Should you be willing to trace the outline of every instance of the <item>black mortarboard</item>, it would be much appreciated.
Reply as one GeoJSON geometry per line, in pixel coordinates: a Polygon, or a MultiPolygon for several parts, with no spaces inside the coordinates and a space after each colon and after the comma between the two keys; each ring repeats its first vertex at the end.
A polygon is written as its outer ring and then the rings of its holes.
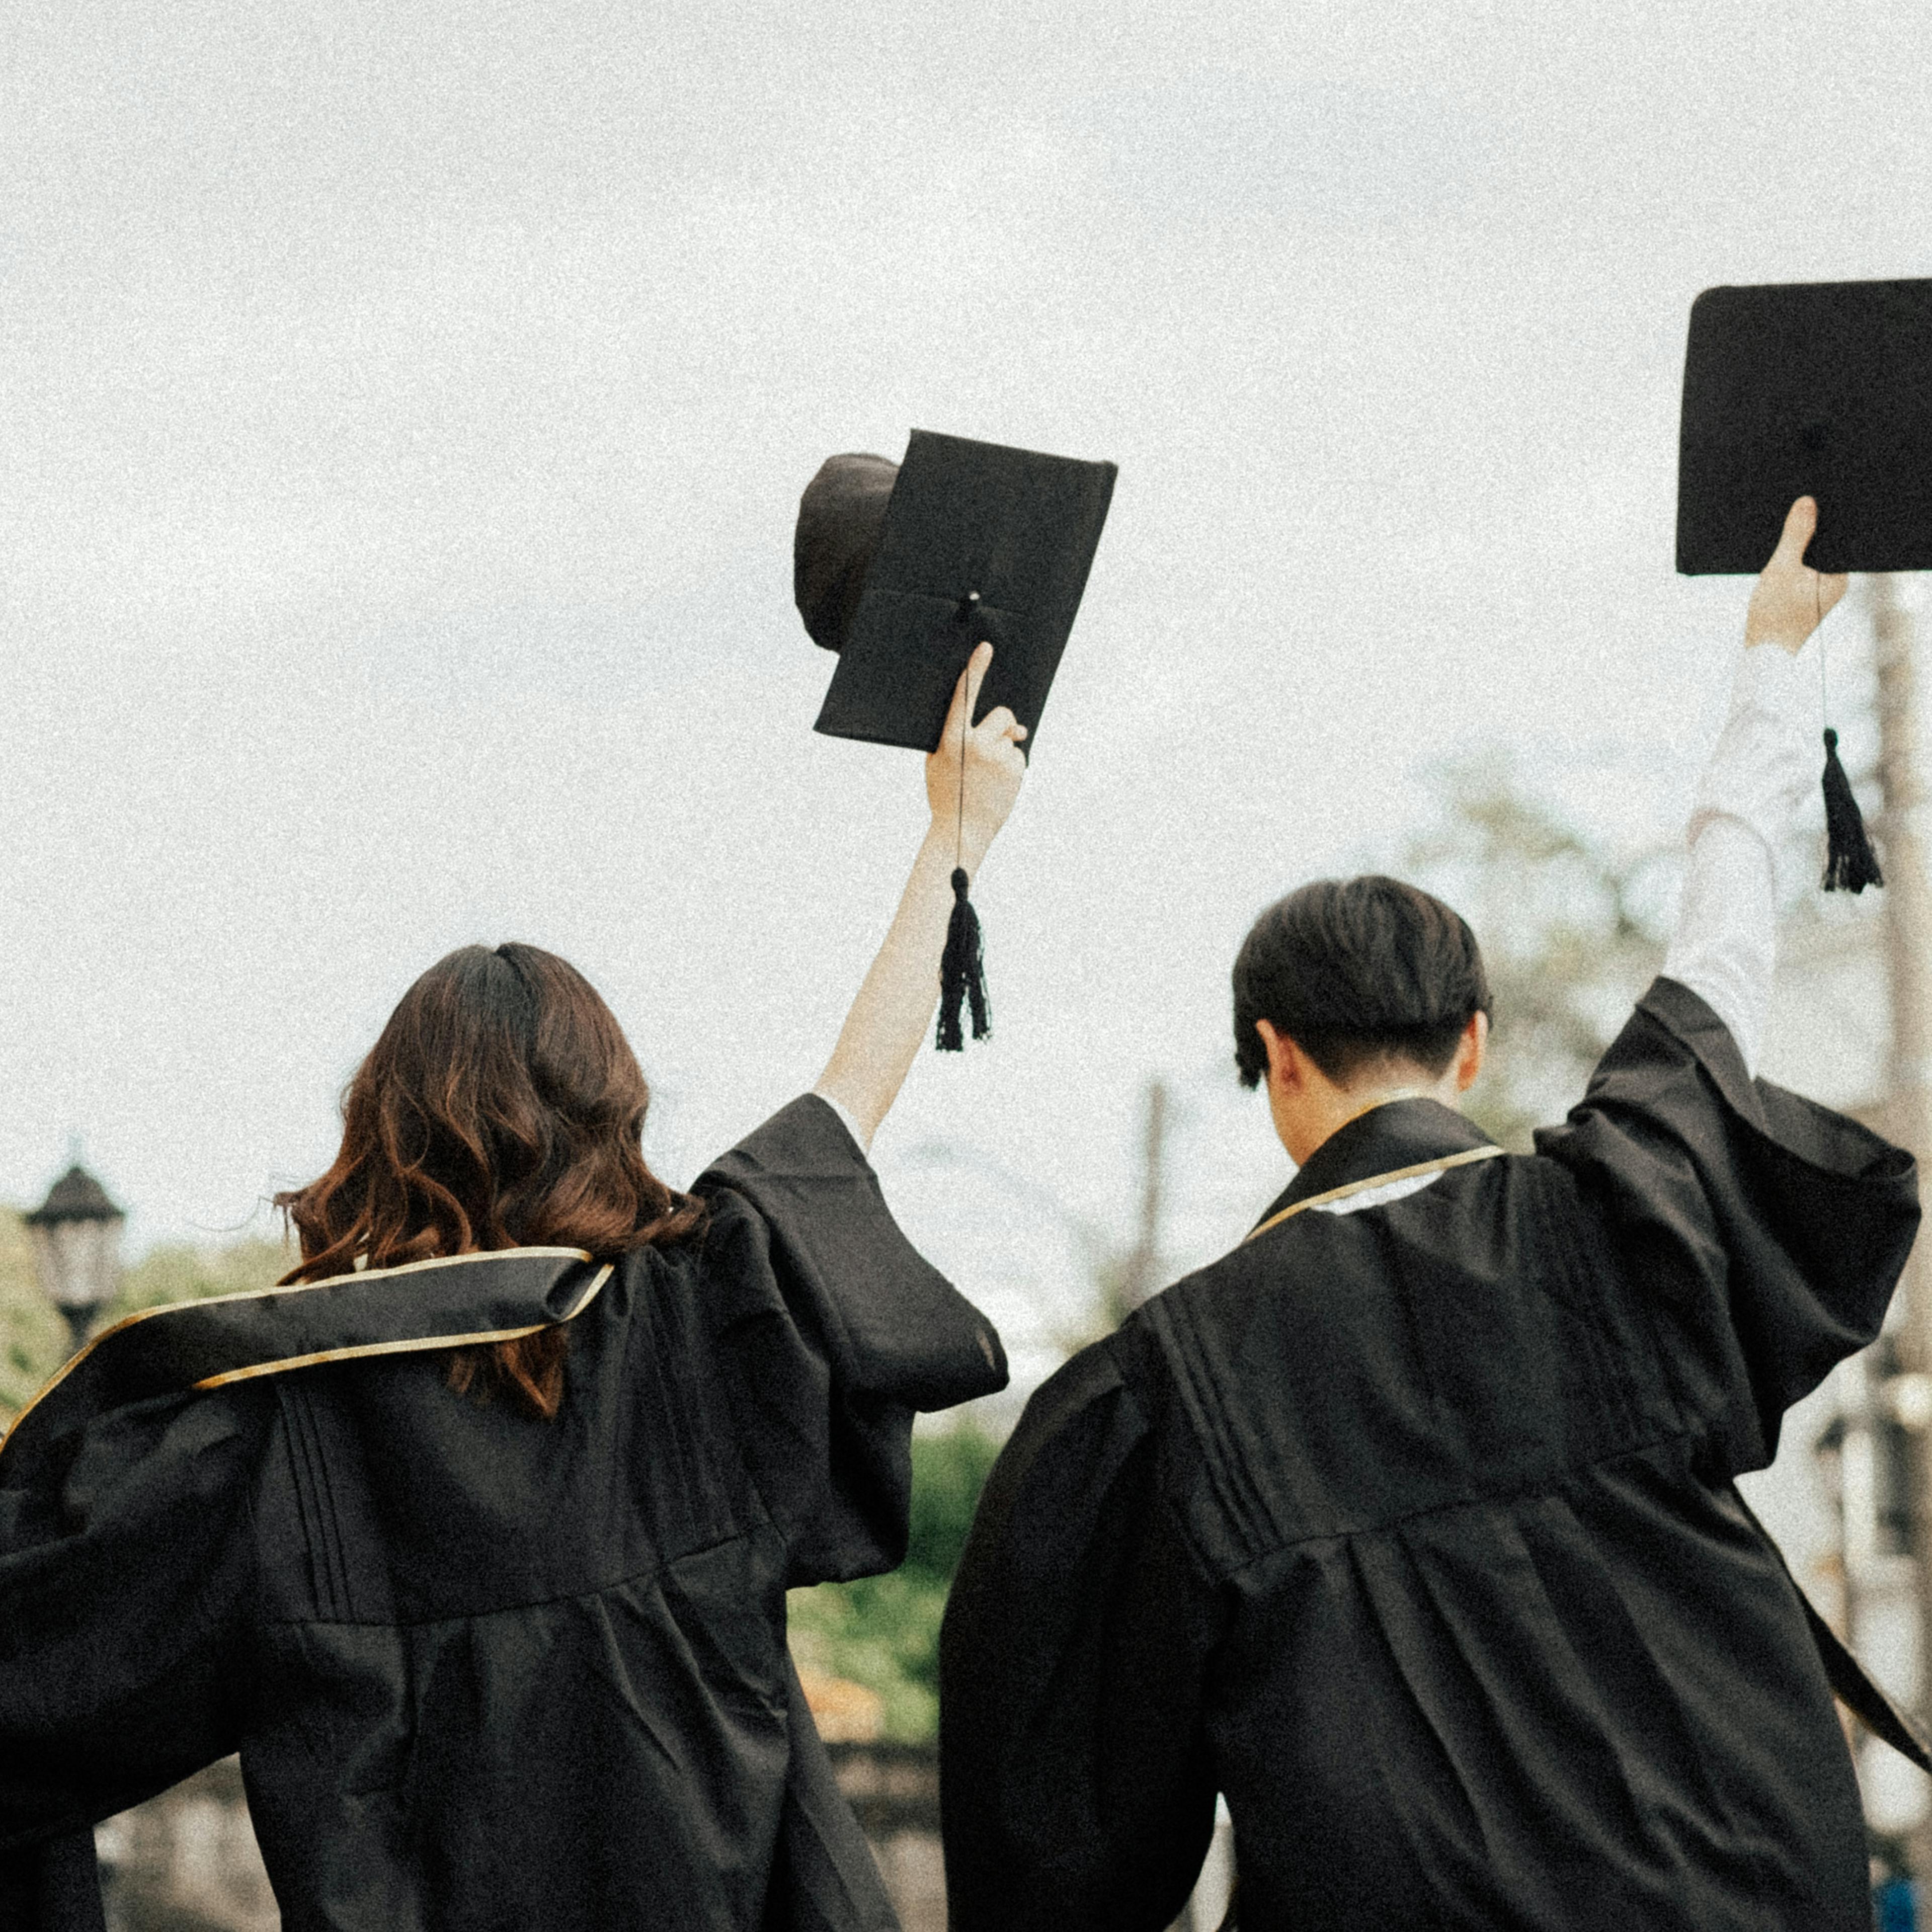
{"type": "Polygon", "coordinates": [[[795,596],[812,638],[841,656],[814,728],[823,733],[931,752],[936,748],[956,683],[976,644],[989,639],[995,654],[980,696],[982,710],[1007,705],[1027,730],[1029,750],[1088,576],[1118,472],[1112,463],[1082,461],[915,430],[898,470],[878,456],[834,456],[823,466],[802,498],[794,546],[795,596]]]}
{"type": "Polygon", "coordinates": [[[1682,402],[1676,567],[1684,574],[1756,574],[1772,555],[1789,506],[1801,495],[1816,499],[1820,520],[1806,560],[1822,572],[1886,572],[1932,568],[1932,280],[1713,287],[1697,296],[1691,310],[1682,402]]]}
{"type": "MultiPolygon", "coordinates": [[[[1084,591],[1118,473],[1112,463],[1082,461],[914,430],[902,466],[872,454],[830,457],[803,492],[794,537],[794,598],[810,636],[840,657],[814,728],[822,733],[932,752],[938,749],[955,688],[977,644],[990,640],[994,656],[978,697],[981,715],[1005,705],[1025,728],[1029,749],[1084,591]]],[[[989,1031],[979,926],[962,866],[951,874],[955,902],[941,962],[938,1047],[957,1051],[963,1042],[962,1010],[970,1005],[976,1039],[989,1031]]]]}

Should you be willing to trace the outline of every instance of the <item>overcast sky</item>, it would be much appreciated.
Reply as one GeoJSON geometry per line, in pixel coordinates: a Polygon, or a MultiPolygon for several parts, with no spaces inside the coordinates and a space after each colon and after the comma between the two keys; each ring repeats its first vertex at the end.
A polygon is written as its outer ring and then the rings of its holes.
{"type": "Polygon", "coordinates": [[[1231,1240],[1285,1175],[1263,1114],[1228,1078],[1227,964],[1253,912],[1304,877],[1385,856],[1425,812],[1431,769],[1487,745],[1606,836],[1647,838],[1678,820],[1717,718],[1745,586],[1672,574],[1676,398],[1688,304],[1712,283],[1932,273],[1932,52],[1921,6],[986,6],[68,4],[13,0],[0,38],[0,1198],[37,1196],[76,1133],[146,1240],[264,1225],[261,1198],[327,1164],[340,1087],[408,981],[455,944],[521,937],[573,958],[613,1001],[658,1089],[649,1149],[677,1182],[817,1075],[918,841],[918,760],[809,732],[828,668],[790,608],[790,532],[798,490],[829,452],[901,449],[914,424],[1118,462],[1114,506],[1017,814],[980,884],[998,1034],[958,1060],[924,1058],[878,1148],[889,1186],[937,1256],[1006,1316],[1069,1274],[1068,1214],[1125,1231],[1140,1084],[1156,1070],[1181,1082],[1191,1252],[1231,1240]],[[935,1167],[938,1138],[982,1165],[935,1167]]]}
{"type": "MultiPolygon", "coordinates": [[[[520,937],[574,958],[612,1000],[657,1090],[647,1150],[676,1183],[815,1077],[889,914],[921,830],[918,759],[810,733],[829,668],[790,608],[790,541],[797,493],[828,452],[901,450],[914,425],[1118,462],[1113,510],[1018,812],[980,880],[997,1035],[957,1060],[923,1057],[876,1150],[890,1196],[919,1240],[998,1318],[1030,1374],[1079,1326],[1087,1234],[1130,1234],[1141,1089],[1156,1071],[1178,1083],[1176,1264],[1229,1245],[1286,1176],[1262,1107],[1232,1082],[1226,968],[1253,913],[1304,878],[1388,859],[1429,813],[1432,770],[1490,747],[1592,830],[1627,844],[1669,836],[1717,726],[1747,586],[1672,575],[1676,405],[1688,305],[1714,283],[1932,274],[1932,33],[1922,0],[1843,4],[489,4],[8,0],[0,36],[0,1200],[38,1198],[76,1134],[146,1242],[268,1229],[262,1198],[328,1164],[341,1087],[410,980],[454,944],[520,937]]],[[[1760,1504],[1802,1562],[1822,1546],[1807,1412],[1760,1504]]],[[[1859,625],[1848,604],[1832,648],[1856,661],[1859,625]]]]}

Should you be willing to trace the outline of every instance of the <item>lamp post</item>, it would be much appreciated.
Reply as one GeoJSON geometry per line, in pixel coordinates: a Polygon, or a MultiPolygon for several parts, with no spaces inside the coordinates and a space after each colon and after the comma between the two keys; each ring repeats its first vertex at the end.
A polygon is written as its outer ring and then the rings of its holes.
{"type": "Polygon", "coordinates": [[[97,1179],[76,1162],[52,1186],[40,1208],[22,1217],[32,1234],[42,1287],[68,1322],[76,1351],[83,1345],[93,1320],[117,1293],[119,1280],[119,1237],[125,1217],[97,1179]]]}

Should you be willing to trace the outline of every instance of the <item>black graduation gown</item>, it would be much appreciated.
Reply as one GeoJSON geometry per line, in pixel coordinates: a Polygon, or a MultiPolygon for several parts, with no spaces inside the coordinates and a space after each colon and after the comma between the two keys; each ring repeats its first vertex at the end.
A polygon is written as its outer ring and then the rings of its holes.
{"type": "Polygon", "coordinates": [[[702,1240],[600,1267],[571,1250],[525,1250],[163,1311],[99,1342],[0,1448],[0,1924],[44,1932],[99,1924],[89,1826],[238,1749],[256,1831],[288,1932],[776,1928],[869,1932],[896,1924],[865,1843],[836,1789],[784,1646],[786,1588],[890,1569],[906,1546],[912,1416],[1002,1386],[1005,1363],[992,1327],[915,1252],[888,1214],[869,1165],[830,1107],[811,1096],[794,1102],[705,1174],[711,1220],[702,1240]],[[561,1318],[571,1322],[565,1402],[550,1424],[448,1390],[440,1349],[561,1318]]]}
{"type": "Polygon", "coordinates": [[[941,1638],[942,1796],[952,1931],[1161,1928],[1189,1894],[1223,1792],[1234,1819],[1243,1931],[1421,1927],[1514,1932],[1816,1932],[1869,1928],[1865,1840],[1850,1759],[1797,1592],[1730,1480],[1771,1460],[1784,1410],[1876,1331],[1918,1219],[1911,1160],[1845,1118],[1747,1076],[1727,1031],[1687,988],[1660,980],[1599,1065],[1583,1102],[1527,1157],[1486,1157],[1484,1137],[1458,1114],[1426,1100],[1390,1103],[1356,1120],[1318,1149],[1246,1244],[1158,1297],[1039,1390],[988,1482],[941,1638]],[[1352,1214],[1280,1211],[1356,1182],[1448,1162],[1420,1190],[1352,1214]]]}

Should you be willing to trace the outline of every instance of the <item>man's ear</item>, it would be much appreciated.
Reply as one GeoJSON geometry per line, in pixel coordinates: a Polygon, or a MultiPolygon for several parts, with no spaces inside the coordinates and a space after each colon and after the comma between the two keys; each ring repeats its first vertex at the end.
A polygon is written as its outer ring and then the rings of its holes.
{"type": "Polygon", "coordinates": [[[1264,1017],[1256,1022],[1256,1029],[1264,1044],[1268,1064],[1268,1084],[1292,1088],[1298,1082],[1300,1070],[1296,1060],[1298,1052],[1289,1039],[1264,1017]]]}
{"type": "Polygon", "coordinates": [[[1489,1015],[1479,1010],[1472,1014],[1458,1043],[1454,1064],[1456,1091],[1466,1091],[1479,1075],[1484,1061],[1490,1029],[1489,1015]]]}

